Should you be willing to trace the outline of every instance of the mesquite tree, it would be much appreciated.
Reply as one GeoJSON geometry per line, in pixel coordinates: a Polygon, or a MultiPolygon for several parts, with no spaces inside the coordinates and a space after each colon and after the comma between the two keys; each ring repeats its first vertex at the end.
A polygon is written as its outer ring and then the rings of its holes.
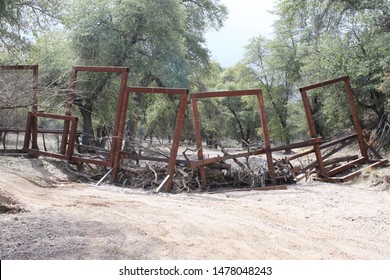
{"type": "MultiPolygon", "coordinates": [[[[206,67],[209,62],[208,51],[203,45],[205,32],[210,28],[220,28],[226,15],[226,8],[216,0],[179,1],[173,0],[160,1],[142,0],[112,0],[88,1],[75,1],[71,8],[72,12],[67,19],[67,25],[72,31],[73,44],[82,64],[99,65],[126,66],[130,68],[129,83],[138,86],[157,86],[188,87],[188,77],[196,67],[206,67]]],[[[92,113],[96,110],[94,102],[101,95],[109,95],[111,76],[107,76],[103,78],[90,79],[84,83],[85,88],[91,89],[78,95],[75,101],[83,117],[85,137],[84,141],[89,144],[88,136],[92,134],[92,113]]],[[[130,117],[132,121],[128,123],[130,134],[135,134],[143,113],[147,110],[148,101],[140,94],[135,94],[131,102],[135,102],[130,117]]]]}

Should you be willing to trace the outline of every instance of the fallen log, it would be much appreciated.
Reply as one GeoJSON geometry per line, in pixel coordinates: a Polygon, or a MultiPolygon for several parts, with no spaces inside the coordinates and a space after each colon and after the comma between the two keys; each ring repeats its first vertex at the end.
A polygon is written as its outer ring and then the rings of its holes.
{"type": "Polygon", "coordinates": [[[326,166],[339,163],[342,162],[354,160],[358,159],[358,155],[351,155],[347,156],[337,157],[323,161],[324,165],[325,166],[326,166]]]}

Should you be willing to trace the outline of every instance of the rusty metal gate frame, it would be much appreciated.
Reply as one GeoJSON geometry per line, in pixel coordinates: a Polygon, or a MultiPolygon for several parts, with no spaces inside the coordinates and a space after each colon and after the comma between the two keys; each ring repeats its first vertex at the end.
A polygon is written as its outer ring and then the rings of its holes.
{"type": "MultiPolygon", "coordinates": [[[[314,124],[314,120],[307,92],[311,90],[340,82],[344,82],[345,89],[348,99],[349,108],[351,112],[353,120],[353,124],[355,129],[355,134],[336,141],[331,142],[331,144],[336,144],[356,137],[357,139],[361,155],[358,159],[336,168],[332,170],[326,171],[323,160],[330,154],[323,156],[321,153],[321,149],[325,147],[325,144],[318,143],[312,146],[317,159],[316,164],[318,167],[318,179],[331,182],[343,182],[351,179],[361,173],[357,171],[340,178],[332,178],[330,177],[348,169],[356,165],[364,163],[373,163],[369,160],[368,153],[368,147],[364,140],[361,126],[359,120],[357,108],[354,98],[353,92],[350,84],[349,75],[329,80],[299,88],[301,95],[308,124],[311,137],[315,139],[321,139],[317,137],[317,132],[314,124]]],[[[380,159],[367,167],[375,167],[387,164],[388,160],[380,159]]]]}
{"type": "MultiPolygon", "coordinates": [[[[121,73],[121,78],[119,94],[117,102],[117,107],[114,128],[112,138],[112,144],[108,160],[98,160],[80,157],[81,156],[72,156],[71,160],[75,162],[94,164],[113,168],[112,181],[115,181],[119,170],[119,165],[120,155],[124,132],[124,117],[121,116],[126,109],[124,106],[124,98],[126,97],[125,90],[128,78],[129,68],[125,67],[97,66],[72,66],[72,72],[71,81],[67,98],[66,116],[72,116],[73,104],[77,82],[77,76],[78,72],[89,72],[112,73],[121,73]]],[[[61,144],[61,153],[66,153],[67,142],[65,137],[61,144]]],[[[64,128],[63,137],[67,136],[69,129],[69,121],[65,121],[64,128]]],[[[73,141],[77,140],[75,137],[73,141]]]]}
{"type": "MultiPolygon", "coordinates": [[[[120,130],[124,132],[126,116],[128,105],[128,101],[130,93],[155,94],[172,94],[180,96],[180,102],[173,135],[172,139],[172,143],[170,155],[168,161],[167,176],[160,187],[164,192],[168,192],[171,190],[177,162],[180,162],[177,158],[180,141],[180,138],[184,124],[185,114],[189,97],[189,93],[188,89],[176,88],[142,87],[126,87],[124,94],[123,102],[122,106],[121,123],[120,130]]],[[[126,152],[122,152],[122,156],[134,159],[143,160],[165,161],[167,160],[155,157],[144,157],[139,155],[135,156],[130,155],[126,152]]],[[[119,169],[113,171],[116,172],[115,179],[118,174],[119,169]]],[[[117,165],[119,166],[119,160],[117,165]]]]}
{"type": "Polygon", "coordinates": [[[27,123],[24,150],[33,155],[45,155],[68,160],[75,162],[95,164],[107,167],[112,167],[114,171],[112,178],[112,181],[115,181],[119,168],[120,155],[124,132],[124,118],[121,117],[122,112],[126,110],[123,100],[126,97],[125,90],[127,83],[129,68],[125,67],[95,66],[73,66],[72,71],[71,80],[67,97],[66,111],[64,115],[45,114],[39,113],[36,110],[29,113],[27,123]],[[121,74],[120,90],[117,102],[117,107],[113,134],[112,139],[112,144],[108,160],[97,160],[74,155],[74,149],[77,139],[77,129],[78,119],[72,115],[73,108],[73,104],[77,82],[77,72],[94,72],[117,73],[121,74]],[[32,124],[37,122],[38,117],[57,119],[64,121],[61,144],[59,153],[50,153],[39,150],[37,145],[36,145],[29,149],[30,135],[37,135],[37,126],[32,124]]]}
{"type": "Polygon", "coordinates": [[[25,134],[25,139],[23,151],[31,155],[37,156],[41,155],[66,160],[71,160],[74,150],[74,145],[77,132],[78,118],[73,116],[69,116],[50,114],[28,112],[27,124],[25,134]],[[67,148],[65,152],[55,153],[44,151],[39,151],[38,147],[34,147],[29,148],[31,136],[32,134],[37,132],[35,128],[32,124],[37,122],[38,117],[45,118],[55,119],[70,123],[70,129],[63,139],[68,143],[67,148]]]}
{"type": "Polygon", "coordinates": [[[331,177],[359,164],[370,163],[366,168],[383,166],[390,161],[383,159],[373,148],[365,143],[352,90],[348,76],[345,76],[299,88],[311,136],[310,140],[271,148],[265,106],[261,89],[194,93],[189,95],[188,89],[166,88],[127,87],[129,69],[125,67],[85,66],[73,66],[70,86],[67,97],[67,103],[65,115],[59,115],[38,113],[38,65],[13,65],[11,66],[0,66],[0,70],[33,70],[33,102],[32,111],[28,113],[23,150],[32,155],[44,155],[76,162],[100,165],[112,168],[111,182],[116,181],[120,168],[120,159],[126,157],[135,158],[139,160],[168,161],[167,176],[159,188],[166,192],[171,190],[177,163],[187,164],[189,168],[198,168],[201,178],[202,188],[206,187],[207,182],[205,166],[224,160],[262,154],[266,154],[268,169],[273,185],[278,179],[275,174],[272,152],[302,147],[313,146],[311,150],[296,154],[286,159],[290,161],[311,153],[315,153],[317,161],[306,166],[303,171],[318,165],[318,179],[329,182],[344,182],[360,174],[361,170],[356,171],[342,177],[331,177]],[[78,119],[72,115],[73,105],[77,81],[77,75],[79,71],[92,72],[121,73],[121,78],[111,149],[107,160],[97,160],[74,155],[74,147],[77,139],[77,129],[78,119]],[[253,151],[212,158],[204,159],[201,134],[201,125],[198,104],[198,99],[243,96],[252,96],[257,96],[261,124],[265,147],[253,151]],[[170,155],[169,159],[165,158],[146,157],[141,155],[133,156],[121,151],[124,139],[126,118],[130,93],[157,94],[175,94],[180,95],[180,103],[176,120],[170,155]],[[333,84],[343,81],[348,99],[349,107],[352,115],[355,134],[328,142],[323,141],[317,134],[307,92],[311,90],[333,84]],[[50,118],[64,121],[60,153],[52,153],[44,151],[39,151],[37,140],[38,131],[37,118],[50,118]],[[177,159],[181,133],[183,128],[188,98],[191,97],[192,108],[198,160],[192,161],[185,161],[177,159]],[[357,139],[359,146],[361,157],[348,163],[327,171],[325,169],[324,160],[351,143],[357,139]],[[321,150],[334,145],[340,145],[324,155],[321,154],[321,150]],[[368,147],[378,159],[370,160],[368,156],[368,147]]]}
{"type": "MultiPolygon", "coordinates": [[[[38,74],[39,66],[37,65],[0,65],[0,70],[32,70],[33,84],[32,82],[33,95],[32,113],[37,113],[38,111],[38,97],[39,93],[38,86],[38,74]]],[[[32,138],[32,147],[37,148],[38,137],[37,128],[37,122],[33,122],[29,125],[35,129],[33,129],[32,138]]],[[[26,142],[26,134],[25,136],[25,144],[26,142]]],[[[24,145],[23,149],[27,148],[24,145]]]]}
{"type": "Polygon", "coordinates": [[[268,168],[273,185],[276,181],[276,178],[271,149],[266,113],[262,91],[261,89],[255,89],[251,90],[224,91],[214,92],[209,92],[191,93],[191,100],[193,112],[193,117],[196,141],[196,145],[198,153],[198,161],[189,162],[189,168],[199,168],[199,171],[201,179],[202,188],[206,188],[207,181],[205,169],[206,165],[220,161],[224,159],[239,157],[244,157],[264,153],[266,154],[268,168]],[[265,147],[263,149],[251,152],[219,157],[204,159],[201,132],[200,114],[198,108],[198,100],[208,98],[233,97],[238,97],[240,96],[255,96],[257,97],[260,116],[260,121],[262,129],[265,147]]]}

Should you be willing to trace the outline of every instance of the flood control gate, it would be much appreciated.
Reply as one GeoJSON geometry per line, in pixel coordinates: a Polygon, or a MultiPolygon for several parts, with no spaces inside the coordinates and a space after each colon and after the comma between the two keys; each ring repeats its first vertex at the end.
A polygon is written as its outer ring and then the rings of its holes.
{"type": "Polygon", "coordinates": [[[273,184],[278,180],[275,174],[272,152],[303,147],[312,146],[311,150],[296,154],[285,160],[290,161],[311,153],[315,153],[316,161],[301,169],[301,173],[313,167],[318,167],[318,179],[333,182],[341,182],[346,181],[358,175],[360,171],[356,171],[342,177],[332,177],[358,164],[369,163],[369,167],[375,167],[387,164],[388,160],[382,158],[375,150],[364,141],[352,90],[347,76],[330,80],[300,88],[304,108],[309,127],[309,131],[312,138],[306,141],[271,148],[265,107],[261,89],[233,91],[205,92],[189,94],[187,89],[165,88],[128,87],[127,82],[129,69],[125,67],[83,66],[73,66],[72,73],[67,99],[65,115],[46,114],[38,112],[38,65],[17,65],[15,66],[0,66],[0,70],[33,70],[33,102],[32,110],[28,113],[23,150],[34,156],[44,155],[81,163],[89,163],[112,168],[112,182],[116,181],[120,168],[120,162],[123,157],[130,157],[139,160],[151,160],[164,161],[168,163],[166,180],[159,187],[166,192],[171,191],[176,165],[181,161],[177,159],[180,137],[182,132],[188,99],[191,98],[198,159],[193,161],[184,161],[189,168],[198,168],[201,179],[202,186],[205,187],[207,183],[205,168],[206,166],[223,160],[262,154],[266,154],[269,174],[273,184]],[[247,152],[205,159],[202,148],[201,125],[198,107],[198,101],[202,99],[239,96],[247,96],[249,95],[256,96],[257,98],[264,143],[263,148],[247,152]],[[73,103],[76,95],[77,77],[78,72],[98,72],[119,73],[121,77],[111,148],[107,153],[109,155],[104,159],[93,159],[86,157],[81,153],[75,154],[75,148],[79,146],[77,129],[78,119],[73,116],[73,103]],[[153,94],[174,94],[180,96],[178,111],[173,135],[171,151],[169,158],[154,158],[137,155],[130,155],[121,150],[124,139],[129,97],[130,93],[153,94]],[[318,137],[307,92],[314,89],[340,82],[344,83],[355,130],[355,134],[328,142],[318,137]],[[45,128],[37,128],[37,118],[55,119],[63,122],[62,138],[59,153],[53,153],[39,150],[37,140],[38,132],[45,128]],[[324,160],[356,139],[358,143],[361,155],[354,160],[331,170],[325,169],[324,160]],[[336,145],[341,145],[326,154],[322,154],[321,150],[336,145]],[[368,155],[368,148],[375,154],[377,160],[370,159],[368,155]]]}

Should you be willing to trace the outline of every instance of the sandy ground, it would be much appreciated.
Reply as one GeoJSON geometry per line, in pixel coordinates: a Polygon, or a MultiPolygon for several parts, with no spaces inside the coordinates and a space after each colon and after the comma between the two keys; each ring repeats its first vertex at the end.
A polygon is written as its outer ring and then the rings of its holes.
{"type": "Polygon", "coordinates": [[[340,185],[315,182],[305,182],[289,186],[287,190],[238,192],[214,194],[201,193],[157,194],[107,185],[99,186],[83,183],[69,183],[72,175],[60,171],[61,163],[54,160],[0,157],[0,207],[0,259],[282,259],[310,260],[315,259],[390,259],[390,195],[389,186],[390,167],[373,171],[363,179],[340,185]]]}

